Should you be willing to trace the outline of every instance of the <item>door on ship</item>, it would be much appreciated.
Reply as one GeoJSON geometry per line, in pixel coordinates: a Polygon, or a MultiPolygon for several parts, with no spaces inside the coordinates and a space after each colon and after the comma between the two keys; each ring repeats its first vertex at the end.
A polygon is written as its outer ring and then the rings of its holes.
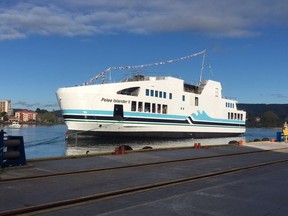
{"type": "Polygon", "coordinates": [[[114,107],[114,112],[113,117],[114,119],[119,121],[123,120],[123,105],[121,105],[115,104],[114,107]]]}

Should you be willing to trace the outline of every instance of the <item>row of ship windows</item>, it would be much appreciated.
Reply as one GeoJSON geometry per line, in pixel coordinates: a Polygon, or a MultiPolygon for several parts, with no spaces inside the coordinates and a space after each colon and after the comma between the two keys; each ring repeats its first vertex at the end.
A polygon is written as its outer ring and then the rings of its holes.
{"type": "Polygon", "coordinates": [[[138,101],[139,102],[133,101],[132,100],[131,107],[131,111],[146,112],[158,113],[167,114],[167,112],[168,106],[164,104],[159,104],[146,102],[142,102],[138,101]]]}
{"type": "MultiPolygon", "coordinates": [[[[132,101],[131,104],[131,111],[136,112],[136,111],[141,112],[147,112],[158,113],[167,114],[168,105],[164,104],[159,104],[147,102],[138,101],[132,101]]],[[[199,98],[197,97],[195,97],[195,106],[199,106],[199,98]]],[[[184,107],[181,107],[181,110],[184,110],[184,107]]],[[[185,100],[185,97],[181,99],[185,100]]],[[[230,114],[229,115],[230,117],[230,114]]]]}
{"type": "MultiPolygon", "coordinates": [[[[159,90],[146,89],[146,96],[157,97],[166,99],[167,92],[166,94],[166,92],[158,91],[159,90]]],[[[195,105],[198,106],[198,97],[196,97],[195,100],[195,105]]],[[[183,101],[187,100],[185,99],[185,95],[182,95],[182,101],[183,101]]],[[[172,99],[172,93],[169,93],[169,99],[172,99]]]]}
{"type": "MultiPolygon", "coordinates": [[[[166,99],[167,95],[167,93],[165,92],[160,91],[151,89],[146,89],[146,96],[157,97],[166,99]]],[[[172,99],[172,93],[169,93],[169,99],[172,99]]]]}
{"type": "Polygon", "coordinates": [[[226,107],[229,108],[234,108],[235,104],[234,106],[234,103],[232,103],[226,102],[226,107]]]}
{"type": "Polygon", "coordinates": [[[243,120],[243,114],[238,113],[234,113],[228,112],[228,119],[237,120],[243,120]]]}
{"type": "MultiPolygon", "coordinates": [[[[165,104],[159,104],[146,102],[136,101],[132,101],[131,106],[131,111],[136,112],[136,111],[141,112],[147,112],[167,114],[168,106],[165,104]]],[[[228,112],[228,119],[237,120],[243,120],[243,114],[237,113],[228,112]]],[[[198,97],[197,99],[197,104],[194,105],[198,105],[198,97]]]]}

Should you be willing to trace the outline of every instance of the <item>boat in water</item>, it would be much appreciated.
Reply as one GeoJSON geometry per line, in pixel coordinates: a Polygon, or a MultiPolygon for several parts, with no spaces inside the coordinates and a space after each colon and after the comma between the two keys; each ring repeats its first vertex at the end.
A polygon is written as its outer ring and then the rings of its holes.
{"type": "MultiPolygon", "coordinates": [[[[170,76],[145,76],[141,74],[135,74],[131,77],[116,83],[107,83],[91,84],[91,82],[111,71],[113,69],[134,69],[174,62],[170,59],[169,61],[145,65],[118,67],[110,68],[93,78],[88,82],[80,86],[68,87],[59,88],[56,93],[59,105],[62,111],[63,117],[68,129],[68,133],[75,133],[87,136],[89,135],[103,137],[132,137],[137,138],[141,137],[168,138],[178,138],[182,137],[201,138],[237,136],[245,133],[245,126],[246,112],[242,110],[237,110],[237,101],[223,97],[221,83],[213,80],[200,80],[199,84],[195,85],[186,83],[184,80],[170,76]]],[[[173,61],[185,60],[205,53],[205,51],[177,59],[173,61]]]]}
{"type": "Polygon", "coordinates": [[[20,129],[22,126],[19,122],[13,121],[8,127],[12,129],[20,129]]]}

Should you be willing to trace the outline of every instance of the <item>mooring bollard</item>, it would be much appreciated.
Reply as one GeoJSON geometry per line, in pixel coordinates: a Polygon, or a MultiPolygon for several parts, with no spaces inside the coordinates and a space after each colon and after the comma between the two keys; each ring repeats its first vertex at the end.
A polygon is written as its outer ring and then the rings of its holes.
{"type": "Polygon", "coordinates": [[[119,147],[116,147],[114,151],[114,154],[117,155],[119,154],[119,147]]]}
{"type": "Polygon", "coordinates": [[[125,154],[125,146],[121,146],[121,153],[122,155],[125,154]]]}
{"type": "Polygon", "coordinates": [[[239,143],[239,145],[244,145],[246,143],[242,140],[240,140],[239,143]]]}

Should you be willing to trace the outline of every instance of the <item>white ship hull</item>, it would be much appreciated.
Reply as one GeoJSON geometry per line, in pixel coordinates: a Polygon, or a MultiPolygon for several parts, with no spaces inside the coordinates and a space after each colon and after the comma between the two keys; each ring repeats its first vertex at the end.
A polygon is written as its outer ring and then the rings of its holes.
{"type": "Polygon", "coordinates": [[[63,88],[58,89],[57,94],[58,102],[62,111],[65,122],[70,132],[76,132],[81,135],[129,137],[189,137],[198,138],[217,137],[236,136],[245,133],[245,126],[246,112],[237,109],[236,101],[222,97],[222,88],[220,83],[212,80],[204,81],[198,86],[185,84],[183,80],[171,77],[150,77],[136,76],[124,82],[71,87],[63,88]]]}

